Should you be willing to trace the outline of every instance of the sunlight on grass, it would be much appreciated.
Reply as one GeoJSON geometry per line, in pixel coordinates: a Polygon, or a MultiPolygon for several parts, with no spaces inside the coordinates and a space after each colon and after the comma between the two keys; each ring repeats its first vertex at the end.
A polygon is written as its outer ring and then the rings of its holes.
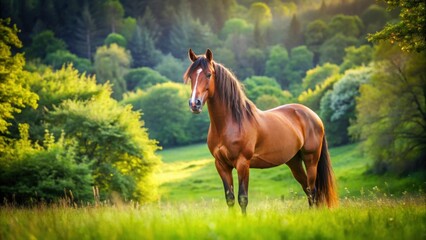
{"type": "Polygon", "coordinates": [[[195,172],[199,170],[208,164],[212,164],[214,159],[203,159],[201,160],[192,161],[184,162],[176,162],[165,164],[164,162],[155,174],[155,179],[158,184],[162,184],[170,182],[178,182],[183,180],[191,176],[195,172]]]}

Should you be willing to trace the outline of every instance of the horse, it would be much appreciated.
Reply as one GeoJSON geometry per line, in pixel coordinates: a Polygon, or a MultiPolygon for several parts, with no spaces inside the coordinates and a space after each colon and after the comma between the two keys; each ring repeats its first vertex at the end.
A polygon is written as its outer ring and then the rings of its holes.
{"type": "Polygon", "coordinates": [[[248,204],[249,168],[270,168],[285,164],[289,167],[295,179],[299,182],[308,198],[309,207],[326,205],[330,208],[338,204],[335,180],[327,145],[324,126],[318,115],[306,106],[299,104],[286,104],[267,111],[261,111],[247,98],[239,81],[231,71],[213,60],[213,52],[208,48],[204,55],[196,55],[190,48],[187,55],[192,62],[184,74],[184,82],[191,84],[191,97],[189,101],[190,110],[195,114],[201,113],[203,106],[207,103],[210,120],[207,143],[210,152],[214,158],[217,171],[223,183],[227,205],[231,208],[235,203],[234,189],[232,171],[235,167],[238,174],[238,202],[244,215],[248,204]]]}

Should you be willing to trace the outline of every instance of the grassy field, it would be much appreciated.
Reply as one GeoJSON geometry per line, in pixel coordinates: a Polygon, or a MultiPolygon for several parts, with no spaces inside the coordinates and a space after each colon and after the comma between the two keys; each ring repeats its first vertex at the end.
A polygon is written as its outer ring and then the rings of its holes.
{"type": "MultiPolygon", "coordinates": [[[[214,166],[214,161],[205,144],[191,146],[165,150],[160,153],[164,163],[159,169],[156,180],[160,183],[160,190],[162,197],[162,201],[172,202],[219,199],[224,201],[223,186],[214,166]]],[[[331,149],[330,153],[334,170],[337,180],[340,198],[368,197],[385,196],[401,196],[407,194],[424,194],[426,187],[426,175],[421,172],[402,178],[390,175],[380,176],[365,173],[371,160],[362,156],[356,144],[331,149]]],[[[305,196],[300,186],[293,177],[289,168],[285,165],[267,169],[250,169],[249,200],[280,199],[291,199],[305,196]]],[[[234,171],[234,181],[238,180],[234,171]]]]}
{"type": "Polygon", "coordinates": [[[398,178],[394,176],[377,176],[364,174],[369,160],[361,157],[356,144],[332,149],[331,156],[339,187],[341,203],[339,207],[333,209],[319,208],[310,209],[301,189],[291,175],[290,170],[285,166],[264,170],[252,169],[250,182],[248,214],[243,217],[238,206],[228,210],[223,195],[222,184],[217,174],[211,157],[205,145],[193,146],[161,151],[164,163],[158,170],[156,176],[162,196],[158,202],[143,205],[124,203],[106,206],[74,208],[67,206],[41,206],[31,209],[0,207],[0,239],[176,239],[368,239],[426,239],[426,214],[425,173],[418,173],[406,178],[398,178]]]}

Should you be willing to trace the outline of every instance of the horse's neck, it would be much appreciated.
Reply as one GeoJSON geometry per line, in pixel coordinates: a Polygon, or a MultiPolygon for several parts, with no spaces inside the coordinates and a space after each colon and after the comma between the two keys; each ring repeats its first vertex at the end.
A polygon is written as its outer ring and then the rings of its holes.
{"type": "Polygon", "coordinates": [[[207,101],[210,120],[211,128],[218,133],[220,133],[231,127],[238,127],[238,123],[235,123],[232,117],[231,110],[227,109],[226,105],[222,102],[216,97],[213,97],[207,101]]]}

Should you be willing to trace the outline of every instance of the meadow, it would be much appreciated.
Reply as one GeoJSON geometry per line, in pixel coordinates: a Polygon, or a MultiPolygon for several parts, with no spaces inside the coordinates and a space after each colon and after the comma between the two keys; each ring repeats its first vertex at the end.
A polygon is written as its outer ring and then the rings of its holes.
{"type": "Polygon", "coordinates": [[[109,205],[91,206],[76,208],[67,205],[47,206],[41,205],[32,209],[12,207],[2,207],[0,213],[1,239],[244,239],[419,239],[426,239],[426,206],[424,174],[419,173],[403,178],[389,175],[379,176],[365,174],[369,160],[362,157],[357,145],[350,145],[330,150],[339,188],[341,202],[339,207],[333,209],[319,208],[310,209],[300,187],[292,177],[289,169],[285,166],[262,170],[252,169],[249,192],[248,216],[241,215],[238,205],[232,209],[228,209],[224,199],[222,185],[205,144],[161,151],[164,164],[157,171],[156,178],[159,183],[161,197],[158,202],[142,205],[131,203],[116,202],[113,206],[109,205]]]}

